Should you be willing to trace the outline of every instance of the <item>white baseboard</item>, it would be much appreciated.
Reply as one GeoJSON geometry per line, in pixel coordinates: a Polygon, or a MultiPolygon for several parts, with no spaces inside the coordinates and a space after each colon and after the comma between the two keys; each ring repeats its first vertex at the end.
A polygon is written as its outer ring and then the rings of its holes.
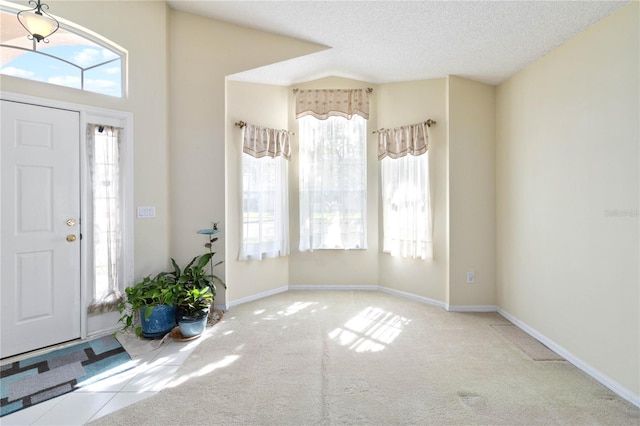
{"type": "Polygon", "coordinates": [[[253,301],[261,299],[266,297],[288,291],[288,286],[279,287],[274,289],[259,293],[239,299],[231,301],[227,303],[228,308],[253,301]]]}
{"type": "Polygon", "coordinates": [[[495,312],[499,309],[494,305],[462,305],[456,306],[448,305],[441,301],[389,288],[373,285],[288,285],[233,301],[228,303],[226,307],[230,307],[253,301],[276,294],[287,291],[378,291],[413,300],[422,303],[442,308],[448,311],[457,312],[495,312]]]}
{"type": "Polygon", "coordinates": [[[508,320],[564,358],[576,367],[627,401],[640,408],[640,395],[636,395],[631,391],[581,359],[577,357],[567,350],[555,342],[501,308],[497,308],[497,312],[508,320]]]}
{"type": "Polygon", "coordinates": [[[123,325],[119,323],[118,324],[118,325],[111,327],[104,328],[99,330],[94,330],[87,334],[86,340],[92,339],[97,337],[101,337],[107,335],[113,334],[121,330],[123,325]]]}
{"type": "Polygon", "coordinates": [[[452,312],[497,312],[498,310],[497,306],[493,305],[448,305],[448,303],[445,307],[446,310],[452,312]]]}
{"type": "Polygon", "coordinates": [[[386,287],[378,287],[379,291],[386,293],[413,300],[418,302],[435,306],[445,309],[445,303],[437,300],[417,295],[410,293],[397,290],[386,287]]]}
{"type": "Polygon", "coordinates": [[[226,303],[224,304],[215,304],[214,302],[213,308],[225,312],[228,310],[228,307],[226,303]]]}
{"type": "Polygon", "coordinates": [[[379,287],[374,285],[360,285],[362,286],[354,285],[289,285],[288,288],[290,290],[309,290],[324,291],[328,290],[335,291],[378,291],[379,287]]]}

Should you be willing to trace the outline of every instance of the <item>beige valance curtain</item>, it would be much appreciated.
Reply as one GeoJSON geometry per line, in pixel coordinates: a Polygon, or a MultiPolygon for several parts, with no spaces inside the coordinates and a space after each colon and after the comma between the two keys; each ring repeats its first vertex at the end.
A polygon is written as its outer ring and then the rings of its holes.
{"type": "Polygon", "coordinates": [[[246,124],[243,128],[243,152],[256,158],[261,158],[267,156],[274,158],[278,156],[281,156],[290,161],[291,150],[289,132],[286,130],[280,130],[267,128],[246,124]]]}
{"type": "Polygon", "coordinates": [[[359,115],[365,119],[369,119],[369,96],[366,89],[352,89],[348,90],[336,89],[330,89],[328,90],[298,90],[296,93],[296,118],[300,118],[304,116],[310,115],[318,119],[323,120],[333,116],[340,116],[349,119],[354,115],[359,115]]]}
{"type": "Polygon", "coordinates": [[[428,138],[427,125],[424,121],[420,123],[392,129],[382,129],[378,130],[378,159],[381,160],[387,156],[393,159],[401,158],[409,154],[414,156],[418,156],[427,152],[428,148],[428,138]]]}

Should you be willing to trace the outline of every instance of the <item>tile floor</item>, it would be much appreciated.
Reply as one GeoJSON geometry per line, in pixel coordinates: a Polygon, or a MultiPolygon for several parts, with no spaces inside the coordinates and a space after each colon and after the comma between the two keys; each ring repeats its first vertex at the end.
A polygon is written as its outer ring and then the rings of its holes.
{"type": "Polygon", "coordinates": [[[170,338],[158,348],[133,359],[135,366],[131,369],[117,375],[75,391],[5,416],[0,418],[0,426],[21,425],[82,425],[151,396],[178,378],[177,373],[179,368],[199,343],[207,338],[210,330],[209,327],[200,338],[186,342],[174,341],[170,338]]]}

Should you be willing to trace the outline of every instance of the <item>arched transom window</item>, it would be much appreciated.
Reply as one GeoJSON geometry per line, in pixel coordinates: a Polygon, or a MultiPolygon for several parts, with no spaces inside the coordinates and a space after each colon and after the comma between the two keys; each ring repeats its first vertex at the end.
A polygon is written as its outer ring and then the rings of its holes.
{"type": "Polygon", "coordinates": [[[16,9],[4,2],[0,2],[0,74],[44,82],[117,97],[125,97],[126,51],[118,46],[77,27],[61,22],[59,30],[48,38],[48,43],[27,39],[27,33],[17,20],[16,13],[21,9],[16,9]]]}

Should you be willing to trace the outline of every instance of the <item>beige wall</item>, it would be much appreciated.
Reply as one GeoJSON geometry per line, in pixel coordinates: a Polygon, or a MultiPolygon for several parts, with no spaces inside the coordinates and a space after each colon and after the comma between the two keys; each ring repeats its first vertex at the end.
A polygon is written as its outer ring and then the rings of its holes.
{"type": "Polygon", "coordinates": [[[495,87],[457,77],[450,76],[447,80],[447,95],[449,166],[449,254],[450,258],[447,303],[452,306],[485,306],[492,307],[495,303],[495,268],[496,242],[495,193],[495,87]],[[475,272],[474,283],[467,283],[467,272],[475,272]]]}
{"type": "MultiPolygon", "coordinates": [[[[495,304],[495,143],[495,92],[493,87],[459,78],[440,79],[377,85],[334,77],[296,85],[300,88],[374,88],[371,98],[371,114],[368,124],[368,249],[355,251],[325,250],[299,252],[298,148],[296,136],[292,138],[293,148],[289,172],[291,252],[290,258],[255,262],[237,262],[238,243],[228,242],[227,270],[231,281],[239,280],[242,290],[229,298],[230,302],[288,285],[323,286],[379,286],[454,305],[491,306],[495,304]],[[439,123],[430,128],[430,171],[434,225],[434,259],[427,261],[395,258],[380,252],[381,213],[379,194],[379,163],[377,159],[377,138],[371,131],[381,127],[395,127],[422,121],[429,117],[439,123]],[[460,279],[450,287],[448,279],[450,265],[448,235],[450,214],[455,225],[455,244],[451,264],[460,279]],[[448,175],[450,168],[454,171],[454,199],[460,214],[451,215],[448,203],[448,175]],[[473,269],[477,275],[476,283],[469,285],[465,282],[467,269],[473,269]],[[449,156],[449,134],[452,130],[455,147],[453,157],[449,156]],[[456,125],[447,125],[449,113],[456,117],[456,125]]],[[[248,120],[276,127],[287,127],[281,120],[288,117],[288,129],[297,131],[297,122],[294,117],[294,93],[278,87],[229,81],[227,96],[227,152],[228,170],[236,172],[227,176],[227,219],[228,235],[239,235],[239,209],[237,172],[239,165],[239,130],[233,128],[233,121],[248,120]],[[282,111],[282,96],[288,96],[289,111],[282,111]]]]}
{"type": "Polygon", "coordinates": [[[168,233],[169,223],[168,200],[168,189],[167,88],[168,84],[167,65],[167,39],[166,22],[168,10],[164,2],[130,1],[126,2],[72,1],[57,1],[51,5],[51,12],[101,35],[126,49],[129,55],[129,65],[128,96],[123,99],[100,95],[73,89],[5,76],[0,77],[1,90],[46,98],[130,112],[134,114],[134,206],[156,206],[156,215],[154,219],[135,220],[135,279],[166,268],[169,254],[168,233]],[[153,42],[140,34],[155,34],[153,42]],[[145,16],[143,21],[138,16],[145,16]]]}
{"type": "Polygon", "coordinates": [[[632,2],[527,68],[499,87],[497,91],[497,283],[498,304],[506,311],[564,348],[577,358],[639,397],[640,393],[639,192],[639,19],[638,2],[632,2]]]}
{"type": "MultiPolygon", "coordinates": [[[[429,128],[429,172],[433,221],[434,255],[433,260],[426,260],[403,259],[383,253],[379,253],[379,285],[443,302],[446,300],[446,280],[448,263],[446,190],[447,158],[446,79],[428,80],[397,83],[379,85],[376,92],[376,105],[378,113],[378,128],[392,128],[416,123],[430,119],[435,120],[437,124],[429,128]]],[[[379,210],[380,246],[382,243],[382,211],[380,205],[379,210]]],[[[377,150],[377,139],[374,134],[369,147],[377,150]]],[[[380,185],[379,176],[376,177],[376,188],[380,185]]],[[[375,171],[379,173],[379,164],[375,164],[375,171]]]]}
{"type": "Polygon", "coordinates": [[[242,130],[233,124],[241,120],[251,124],[280,129],[288,129],[288,108],[290,91],[287,87],[227,81],[227,89],[226,119],[227,135],[226,157],[228,165],[227,182],[226,186],[227,196],[226,232],[227,236],[226,277],[231,284],[227,291],[227,300],[231,302],[274,290],[288,285],[289,267],[289,257],[281,257],[273,259],[238,261],[240,248],[242,208],[241,192],[242,188],[241,172],[242,156],[242,130]]]}
{"type": "MultiPolygon", "coordinates": [[[[345,88],[354,89],[371,87],[375,90],[370,96],[370,115],[367,125],[367,232],[368,250],[318,250],[311,252],[303,252],[299,251],[299,176],[298,172],[299,160],[296,136],[292,154],[290,173],[290,227],[291,247],[289,284],[294,285],[332,285],[349,286],[378,285],[378,172],[374,138],[370,131],[377,128],[376,99],[376,86],[369,83],[334,77],[330,77],[294,86],[301,89],[338,89],[345,88]]],[[[298,126],[295,116],[295,97],[291,89],[290,94],[289,129],[298,133],[298,126]]]]}
{"type": "MultiPolygon", "coordinates": [[[[260,262],[239,262],[235,260],[239,248],[237,242],[228,242],[227,273],[229,280],[241,283],[239,292],[228,290],[229,302],[288,285],[335,285],[348,286],[379,285],[441,301],[445,300],[447,258],[445,197],[446,187],[446,124],[444,120],[446,100],[446,80],[442,79],[375,86],[369,83],[339,78],[326,78],[294,86],[301,88],[374,88],[371,98],[371,114],[368,124],[368,250],[359,251],[319,250],[312,253],[299,251],[298,160],[297,136],[292,137],[292,160],[290,166],[290,205],[291,257],[284,259],[270,259],[260,262]],[[379,163],[377,159],[377,138],[371,131],[381,127],[393,127],[426,120],[428,117],[440,122],[430,129],[431,172],[436,243],[435,247],[436,257],[435,261],[422,261],[393,258],[380,253],[379,163]]],[[[239,183],[237,174],[240,158],[240,131],[232,126],[235,121],[242,120],[297,131],[297,122],[294,118],[294,96],[292,88],[253,84],[230,81],[227,85],[227,156],[229,173],[227,177],[227,235],[239,235],[239,183]],[[283,95],[287,101],[289,109],[282,110],[283,95]]]]}
{"type": "MultiPolygon", "coordinates": [[[[68,1],[57,1],[50,5],[52,13],[101,35],[126,49],[129,55],[128,94],[126,98],[115,98],[74,89],[0,75],[0,87],[5,91],[78,104],[129,112],[133,113],[134,173],[134,206],[156,206],[156,217],[152,219],[134,219],[134,276],[136,280],[146,275],[160,271],[168,266],[169,246],[168,140],[167,135],[168,85],[167,62],[167,25],[168,9],[164,2],[130,1],[126,2],[68,1]],[[146,38],[147,34],[155,34],[153,42],[146,38]],[[139,31],[130,31],[133,27],[139,31]],[[138,16],[145,16],[143,21],[138,16]]],[[[119,314],[115,313],[89,316],[86,330],[89,335],[116,327],[119,314]]]]}
{"type": "MultiPolygon", "coordinates": [[[[169,40],[170,64],[170,160],[171,226],[169,230],[171,237],[170,253],[178,262],[183,262],[204,251],[205,237],[196,234],[197,230],[208,227],[212,221],[220,221],[220,228],[224,231],[218,244],[218,258],[227,257],[224,252],[230,249],[228,259],[234,259],[234,250],[226,247],[232,235],[226,236],[226,178],[225,142],[231,124],[225,116],[225,77],[234,73],[326,49],[321,46],[225,23],[187,13],[171,10],[169,22],[170,34],[169,40]]],[[[240,295],[247,291],[234,277],[225,277],[229,287],[237,286],[240,295]]],[[[228,163],[229,173],[235,173],[236,159],[230,159],[228,163]]],[[[224,292],[219,288],[216,304],[226,301],[224,292]]],[[[224,277],[227,264],[223,264],[216,273],[224,277]]]]}

